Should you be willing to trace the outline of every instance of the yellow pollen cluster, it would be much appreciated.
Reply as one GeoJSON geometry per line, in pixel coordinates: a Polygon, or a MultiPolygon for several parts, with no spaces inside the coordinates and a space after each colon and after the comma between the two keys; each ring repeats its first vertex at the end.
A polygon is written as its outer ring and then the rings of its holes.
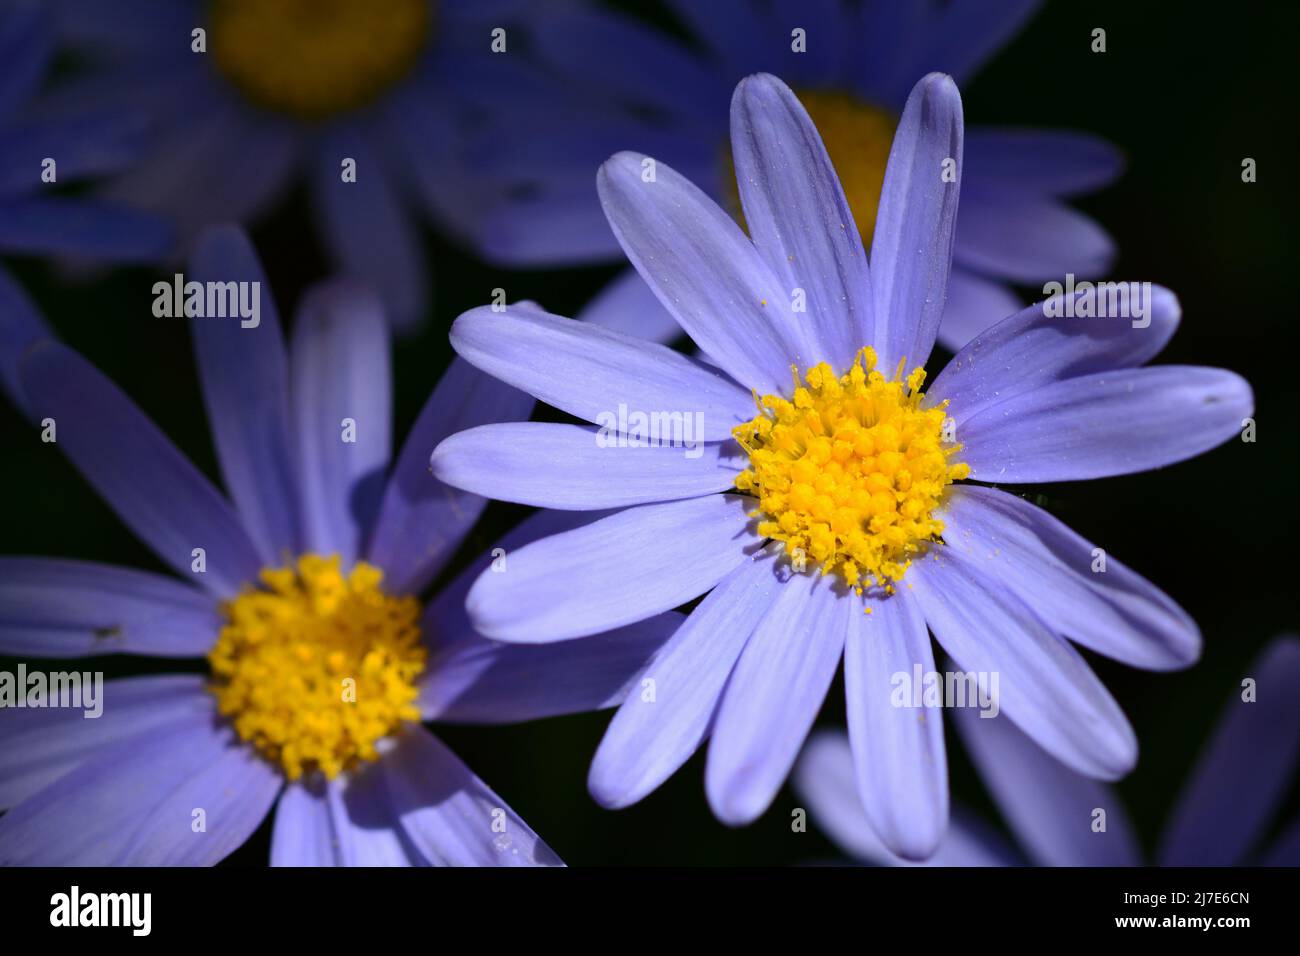
{"type": "Polygon", "coordinates": [[[429,0],[214,0],[211,10],[210,40],[215,61],[222,73],[252,101],[264,107],[310,120],[319,120],[362,107],[406,76],[416,63],[432,29],[432,5],[429,0]]]}
{"type": "Polygon", "coordinates": [[[293,780],[316,767],[330,779],[360,760],[375,760],[375,742],[397,730],[402,721],[418,719],[416,679],[426,664],[418,623],[420,604],[414,597],[391,597],[381,590],[382,571],[361,561],[345,576],[338,557],[306,554],[294,566],[261,571],[262,589],[249,587],[222,606],[226,622],[208,659],[213,673],[211,688],[221,714],[230,719],[237,733],[293,780]]]}
{"type": "Polygon", "coordinates": [[[732,431],[749,456],[749,467],[737,477],[736,489],[758,497],[759,535],[782,541],[793,563],[820,566],[822,574],[838,571],[848,585],[861,595],[864,587],[878,586],[890,593],[913,559],[943,532],[943,522],[931,516],[949,483],[968,477],[969,466],[949,460],[961,447],[944,441],[945,405],[921,409],[924,369],[917,368],[902,380],[902,362],[893,381],[875,370],[876,352],[864,347],[847,374],[837,377],[826,362],[810,368],[801,382],[796,368],[793,401],[772,394],[761,398],[759,415],[732,431]]]}

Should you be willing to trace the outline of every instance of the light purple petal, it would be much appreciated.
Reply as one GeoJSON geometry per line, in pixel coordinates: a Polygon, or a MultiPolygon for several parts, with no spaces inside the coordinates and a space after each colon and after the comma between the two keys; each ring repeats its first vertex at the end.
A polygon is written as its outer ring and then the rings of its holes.
{"type": "Polygon", "coordinates": [[[283,779],[242,744],[232,743],[229,731],[215,724],[212,706],[206,711],[108,746],[0,818],[0,864],[60,866],[157,865],[211,865],[244,843],[270,808],[283,779]],[[193,830],[195,808],[206,811],[207,831],[193,830]]]}
{"type": "MultiPolygon", "coordinates": [[[[690,444],[673,447],[647,444],[652,439],[622,436],[618,432],[567,424],[522,422],[482,426],[453,435],[438,446],[430,462],[434,474],[441,482],[495,499],[565,510],[592,510],[695,497],[732,488],[747,460],[735,442],[706,443],[696,438],[692,422],[690,444]]],[[[684,435],[683,416],[678,416],[678,435],[684,435]]],[[[655,440],[674,441],[672,432],[655,440]]]]}
{"type": "Polygon", "coordinates": [[[1300,639],[1288,636],[1271,642],[1242,676],[1254,680],[1254,701],[1247,701],[1244,687],[1236,688],[1180,799],[1160,842],[1159,863],[1168,866],[1220,866],[1241,864],[1280,807],[1300,762],[1300,711],[1295,694],[1300,682],[1300,639]]]}
{"type": "Polygon", "coordinates": [[[905,591],[891,597],[867,601],[873,611],[869,616],[860,610],[851,616],[845,650],[845,678],[849,734],[854,756],[858,789],[870,824],[892,854],[917,861],[933,855],[942,842],[948,823],[948,783],[942,708],[915,706],[910,696],[899,704],[896,675],[904,675],[910,688],[918,665],[922,675],[935,671],[928,630],[919,606],[905,591]]]}
{"type": "MultiPolygon", "coordinates": [[[[401,828],[389,791],[385,766],[382,760],[376,763],[367,763],[324,784],[324,795],[333,841],[333,865],[355,867],[403,867],[428,865],[428,861],[411,842],[401,828]]],[[[391,741],[381,745],[382,753],[390,753],[391,741]]]]}
{"type": "Polygon", "coordinates": [[[828,361],[838,373],[843,373],[862,347],[874,341],[872,321],[872,295],[866,255],[855,221],[823,143],[807,112],[789,88],[773,75],[761,74],[743,79],[734,92],[731,109],[731,139],[736,175],[747,227],[760,254],[789,291],[800,289],[805,293],[807,312],[795,316],[803,324],[820,361],[828,361]]]}
{"type": "Polygon", "coordinates": [[[491,307],[474,308],[456,320],[450,338],[457,352],[477,367],[559,409],[595,424],[602,414],[617,414],[620,403],[631,411],[701,413],[704,417],[707,441],[729,440],[732,429],[755,415],[753,396],[720,373],[664,346],[607,329],[512,305],[498,312],[491,307]]]}
{"type": "Polygon", "coordinates": [[[299,781],[286,786],[276,805],[269,865],[275,867],[328,867],[341,865],[338,855],[338,845],[324,788],[299,781]]]}
{"type": "Polygon", "coordinates": [[[654,684],[630,694],[609,725],[593,760],[587,786],[594,799],[605,808],[620,808],[636,803],[663,783],[695,752],[707,735],[725,684],[753,629],[769,610],[783,583],[777,572],[777,546],[770,546],[761,555],[747,561],[725,578],[692,612],[642,676],[654,684]]]}
{"type": "Polygon", "coordinates": [[[1123,712],[1077,651],[1046,628],[1028,608],[963,555],[946,548],[936,548],[932,555],[916,562],[908,572],[915,595],[936,638],[962,669],[979,675],[980,690],[997,697],[1000,710],[1046,750],[1078,772],[1100,779],[1115,780],[1131,771],[1137,759],[1137,740],[1123,712]]]}
{"type": "Polygon", "coordinates": [[[236,282],[257,284],[258,325],[245,328],[243,315],[192,318],[190,324],[204,402],[225,484],[250,536],[256,541],[264,564],[277,564],[284,552],[297,553],[300,543],[297,515],[298,478],[291,440],[288,361],[272,290],[253,247],[244,232],[235,226],[213,227],[201,234],[190,258],[187,280],[222,283],[236,282]]]}
{"type": "Polygon", "coordinates": [[[792,773],[791,784],[808,811],[810,822],[855,860],[885,866],[1014,866],[1024,863],[1006,841],[961,806],[952,807],[952,820],[936,853],[922,863],[911,862],[895,855],[883,844],[867,818],[859,793],[849,739],[843,732],[813,731],[792,773]]]}
{"type": "Polygon", "coordinates": [[[433,735],[418,727],[409,727],[396,741],[395,748],[384,756],[382,766],[391,804],[406,835],[430,863],[454,866],[563,866],[561,860],[491,789],[433,735]]]}
{"type": "Polygon", "coordinates": [[[874,295],[874,343],[881,369],[889,376],[904,358],[908,369],[925,365],[935,340],[944,308],[962,178],[963,118],[960,94],[949,76],[932,73],[918,82],[908,99],[895,134],[885,174],[870,255],[870,264],[874,295]]]}
{"type": "MultiPolygon", "coordinates": [[[[1059,313],[1080,309],[1094,294],[1077,290],[1071,297],[1060,294],[1007,315],[972,340],[945,367],[926,392],[927,406],[949,400],[948,414],[956,421],[960,440],[962,423],[991,406],[1053,383],[1090,374],[1141,366],[1161,351],[1177,329],[1182,312],[1175,294],[1160,286],[1151,286],[1141,305],[1145,317],[1065,317],[1059,313]]],[[[1122,299],[1117,298],[1115,312],[1135,310],[1139,303],[1130,299],[1128,309],[1122,308],[1122,299]]],[[[1111,312],[1109,292],[1106,296],[1106,311],[1111,312]]]]}
{"type": "Polygon", "coordinates": [[[304,543],[309,551],[340,554],[345,568],[364,552],[365,539],[378,513],[390,455],[392,390],[387,328],[379,301],[368,291],[351,280],[337,280],[317,286],[304,298],[294,325],[292,348],[292,392],[301,472],[304,543]]]}
{"type": "Polygon", "coordinates": [[[751,635],[726,685],[714,722],[706,766],[705,783],[710,806],[721,821],[732,826],[746,825],[759,817],[772,802],[793,765],[822,704],[842,656],[851,614],[862,614],[862,603],[854,597],[838,594],[834,577],[813,573],[791,575],[751,635]]]}
{"type": "Polygon", "coordinates": [[[963,446],[960,458],[971,466],[973,479],[988,483],[1047,482],[1100,478],[1158,468],[1199,455],[1236,436],[1254,409],[1253,393],[1247,381],[1227,370],[1189,366],[1161,366],[1099,373],[1061,381],[1003,401],[957,425],[957,437],[963,446]]]}
{"type": "Polygon", "coordinates": [[[58,343],[46,340],[29,350],[21,368],[22,386],[34,416],[55,420],[58,446],[130,529],[168,565],[220,596],[233,595],[243,583],[254,580],[261,564],[258,553],[228,502],[161,432],[111,381],[75,352],[58,343]],[[206,570],[202,573],[193,572],[194,549],[204,549],[206,570]]]}
{"type": "Polygon", "coordinates": [[[467,607],[476,628],[487,637],[522,643],[542,643],[599,633],[670,610],[710,589],[738,566],[759,542],[749,528],[752,499],[735,495],[710,495],[699,498],[630,508],[586,526],[538,541],[507,555],[503,572],[485,571],[469,592],[467,607]]]}
{"type": "Polygon", "coordinates": [[[46,658],[67,658],[123,653],[176,657],[203,656],[215,641],[222,622],[212,595],[170,577],[90,562],[44,558],[0,557],[0,654],[46,658]]]}
{"type": "Polygon", "coordinates": [[[0,808],[14,807],[105,749],[156,729],[162,729],[195,717],[206,718],[212,711],[212,699],[205,688],[205,678],[197,675],[168,675],[107,680],[102,686],[100,717],[85,717],[86,710],[75,708],[27,708],[7,707],[0,711],[0,808]]]}
{"type": "Polygon", "coordinates": [[[683,336],[684,332],[670,312],[663,306],[648,285],[634,269],[627,269],[606,285],[574,318],[645,340],[667,344],[683,336]]]}
{"type": "Polygon", "coordinates": [[[1153,670],[1183,669],[1198,660],[1202,640],[1195,622],[1163,592],[1108,554],[1101,572],[1095,546],[1044,511],[1009,493],[972,485],[954,486],[942,512],[945,544],[964,555],[986,575],[1031,608],[1044,623],[1055,632],[1104,655],[1136,667],[1153,670]]]}
{"type": "Polygon", "coordinates": [[[122,206],[80,197],[29,197],[18,200],[6,200],[0,207],[0,253],[59,256],[112,263],[151,263],[163,257],[172,246],[174,238],[171,230],[162,220],[150,214],[122,206]]]}
{"type": "Polygon", "coordinates": [[[954,721],[979,772],[1007,822],[1034,863],[1041,866],[1133,866],[1142,864],[1140,846],[1119,796],[1112,787],[1072,771],[1041,749],[1004,716],[987,717],[971,708],[954,708],[954,721]]]}
{"type": "Polygon", "coordinates": [[[495,380],[456,357],[433,391],[405,442],[387,484],[380,512],[371,538],[367,559],[385,571],[385,587],[392,593],[418,594],[432,581],[481,514],[487,501],[445,485],[430,474],[429,455],[439,442],[455,432],[487,423],[526,419],[534,406],[532,397],[495,380]]]}
{"type": "Polygon", "coordinates": [[[686,332],[738,382],[763,394],[782,393],[790,387],[790,363],[806,366],[821,359],[807,352],[799,317],[792,311],[793,292],[771,269],[739,226],[704,193],[661,161],[626,151],[609,159],[601,168],[596,183],[607,218],[629,259],[686,332]]]}

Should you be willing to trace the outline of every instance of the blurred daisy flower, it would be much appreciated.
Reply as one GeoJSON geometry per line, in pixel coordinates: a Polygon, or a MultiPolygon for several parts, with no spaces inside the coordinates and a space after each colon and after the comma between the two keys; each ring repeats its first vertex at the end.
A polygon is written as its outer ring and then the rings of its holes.
{"type": "Polygon", "coordinates": [[[467,594],[469,615],[482,634],[503,641],[538,644],[607,631],[704,597],[642,678],[643,691],[622,704],[596,754],[588,785],[602,806],[625,807],[653,791],[709,737],[705,788],[716,816],[734,826],[758,818],[783,784],[844,657],[850,732],[866,814],[892,852],[921,859],[938,847],[947,822],[948,794],[942,723],[890,706],[889,675],[934,666],[927,627],[962,669],[1001,675],[1000,709],[1039,745],[1079,773],[1111,780],[1133,768],[1138,746],[1126,717],[1070,641],[1140,668],[1179,668],[1197,659],[1201,641],[1194,623],[1162,592],[1114,559],[1094,574],[1095,547],[1042,510],[986,484],[1087,480],[1159,467],[1202,453],[1235,435],[1254,403],[1249,385],[1231,372],[1199,367],[1141,367],[1168,342],[1180,315],[1168,290],[1150,289],[1145,319],[1056,317],[1064,296],[1019,312],[977,337],[922,391],[944,303],[959,189],[963,131],[960,97],[951,78],[934,73],[918,83],[902,112],[885,175],[870,259],[818,132],[793,92],[773,76],[743,80],[732,99],[732,146],[748,235],[700,189],[653,157],[622,152],[601,167],[597,187],[612,229],[643,279],[707,356],[707,363],[622,333],[529,310],[471,309],[452,326],[453,347],[482,370],[587,423],[499,423],[445,439],[431,458],[435,475],[448,484],[491,497],[554,509],[624,509],[582,528],[539,541],[513,554],[508,573],[482,575],[467,594]]]}
{"type": "Polygon", "coordinates": [[[213,221],[250,223],[299,177],[305,181],[325,247],[341,272],[361,278],[380,293],[397,328],[407,329],[424,318],[430,290],[415,217],[418,209],[453,233],[460,233],[484,199],[483,187],[459,155],[461,138],[479,114],[490,110],[500,123],[536,111],[544,79],[526,64],[523,35],[541,11],[523,0],[135,0],[107,4],[94,0],[55,0],[64,38],[88,68],[70,78],[46,103],[52,112],[68,106],[145,119],[150,137],[148,155],[105,187],[103,195],[170,217],[186,238],[213,221]]]}
{"type": "MultiPolygon", "coordinates": [[[[77,112],[49,118],[32,103],[47,75],[54,48],[50,10],[35,1],[8,3],[0,12],[0,256],[49,256],[89,262],[132,263],[159,259],[173,242],[169,229],[159,218],[81,195],[69,196],[60,187],[123,170],[136,156],[143,144],[140,122],[125,117],[109,118],[77,112]]],[[[0,330],[0,386],[21,404],[15,385],[16,368],[11,360],[25,343],[46,333],[46,325],[17,282],[0,268],[0,309],[7,318],[0,330]]]]}
{"type": "MultiPolygon", "coordinates": [[[[534,401],[456,360],[428,400],[390,472],[391,385],[387,329],[378,300],[348,279],[317,286],[303,300],[286,350],[274,305],[264,296],[256,328],[223,318],[191,319],[200,383],[229,500],[221,494],[111,382],[71,349],[49,339],[30,346],[21,362],[21,380],[35,416],[57,427],[57,446],[136,535],[185,580],[90,562],[29,557],[0,558],[0,653],[49,659],[120,653],[207,660],[209,673],[119,679],[105,684],[102,716],[90,721],[74,708],[4,708],[0,716],[0,864],[212,864],[239,847],[274,809],[273,864],[556,864],[558,858],[496,794],[418,722],[505,723],[613,705],[681,619],[676,613],[649,618],[591,641],[533,649],[497,644],[475,635],[464,613],[464,593],[494,557],[487,555],[423,607],[419,599],[467,534],[486,502],[440,484],[428,475],[427,454],[445,435],[476,425],[527,417],[534,401]],[[192,830],[195,807],[205,813],[206,829],[192,830]]],[[[195,282],[267,284],[252,247],[237,229],[221,226],[202,235],[189,268],[195,282]]],[[[506,537],[504,550],[574,525],[570,515],[541,514],[506,537]]]]}
{"type": "MultiPolygon", "coordinates": [[[[1191,776],[1160,839],[1154,862],[1163,866],[1300,865],[1300,819],[1291,820],[1272,841],[1263,839],[1300,762],[1300,706],[1292,694],[1300,679],[1300,639],[1281,636],[1269,644],[1248,670],[1252,687],[1234,694],[1191,776]]],[[[1068,770],[1004,719],[982,719],[969,709],[956,709],[955,720],[974,762],[1019,846],[1019,852],[966,808],[954,807],[954,822],[928,865],[959,866],[1039,865],[1044,866],[1129,866],[1143,864],[1143,853],[1123,806],[1113,788],[1068,770]],[[1105,810],[1105,830],[1095,830],[1098,810],[1105,810]]],[[[883,865],[909,865],[883,846],[863,812],[856,786],[851,747],[842,733],[820,732],[811,737],[791,778],[813,819],[839,847],[858,861],[883,865]]]]}
{"type": "MultiPolygon", "coordinates": [[[[1039,0],[999,0],[979,3],[930,0],[709,0],[668,0],[693,41],[690,46],[629,17],[583,6],[536,24],[538,54],[582,91],[580,98],[495,131],[484,137],[480,167],[515,187],[501,207],[478,220],[478,240],[486,256],[502,263],[540,265],[610,259],[620,252],[590,191],[591,169],[612,153],[633,148],[668,163],[735,215],[740,213],[725,111],[732,88],[744,75],[761,71],[779,75],[793,87],[821,133],[864,243],[869,243],[879,207],[886,162],[907,96],[917,79],[931,71],[946,72],[962,86],[1029,20],[1039,0]],[[501,142],[515,138],[530,143],[529,150],[502,149],[501,142]]],[[[1092,135],[1055,129],[974,127],[967,132],[962,214],[958,221],[947,310],[938,341],[954,351],[995,320],[1021,308],[1007,284],[1040,285],[1072,273],[1083,279],[1105,273],[1115,255],[1112,241],[1094,221],[1067,205],[1068,198],[1104,187],[1119,177],[1123,161],[1117,149],[1092,135]]]]}

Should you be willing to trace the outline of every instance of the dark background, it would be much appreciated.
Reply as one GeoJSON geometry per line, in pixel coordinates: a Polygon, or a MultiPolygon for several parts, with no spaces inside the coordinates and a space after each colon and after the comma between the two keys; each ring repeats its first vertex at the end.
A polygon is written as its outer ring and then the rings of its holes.
{"type": "MultiPolygon", "coordinates": [[[[1036,486],[1044,505],[1070,526],[1161,586],[1198,621],[1206,641],[1203,659],[1177,675],[1144,673],[1088,655],[1133,722],[1143,749],[1138,769],[1118,786],[1148,851],[1209,730],[1260,648],[1280,631],[1300,631],[1295,578],[1297,391],[1292,337],[1298,272],[1291,231],[1297,221],[1295,149],[1295,25],[1287,3],[1080,2],[1054,1],[963,92],[968,122],[1068,127],[1097,132],[1126,149],[1129,169],[1116,187],[1077,203],[1112,231],[1122,252],[1112,277],[1162,283],[1180,295],[1183,326],[1158,362],[1223,366],[1243,374],[1256,389],[1258,442],[1236,441],[1170,469],[1097,482],[1036,486]],[[1107,53],[1088,50],[1093,27],[1107,29],[1107,53]],[[1242,158],[1258,160],[1257,183],[1241,182],[1242,158]]],[[[832,856],[832,847],[819,833],[793,834],[788,823],[797,799],[786,789],[758,824],[733,831],[714,821],[704,800],[702,753],[640,805],[617,813],[600,810],[585,793],[586,770],[609,715],[591,714],[508,728],[436,727],[437,732],[570,864],[783,864],[832,856]]],[[[11,264],[60,334],[121,385],[200,468],[218,481],[184,322],[152,318],[152,281],[169,270],[123,270],[74,281],[39,262],[11,264]]],[[[56,450],[5,404],[0,407],[3,502],[0,553],[77,557],[163,571],[157,560],[126,531],[56,450]]],[[[396,349],[396,426],[400,440],[450,357],[446,328],[461,311],[486,302],[495,286],[570,316],[617,270],[613,267],[540,272],[493,269],[431,234],[427,251],[436,274],[434,314],[424,334],[396,349]]],[[[252,229],[285,321],[307,284],[327,273],[301,194],[252,229]]],[[[952,733],[948,735],[954,798],[997,817],[952,733]]],[[[455,567],[486,546],[524,510],[493,504],[455,567]]],[[[195,667],[171,661],[107,658],[93,664],[110,676],[195,667]]],[[[270,820],[228,864],[260,865],[267,859],[270,820]]],[[[836,682],[818,724],[843,727],[842,680],[836,682]]],[[[651,3],[638,3],[635,12],[672,27],[651,3]]],[[[1300,786],[1293,785],[1283,820],[1300,810],[1300,786]]]]}

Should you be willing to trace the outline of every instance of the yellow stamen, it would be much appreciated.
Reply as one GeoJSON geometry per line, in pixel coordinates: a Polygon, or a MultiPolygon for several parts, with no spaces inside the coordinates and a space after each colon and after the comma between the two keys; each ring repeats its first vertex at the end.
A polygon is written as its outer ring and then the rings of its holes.
{"type": "Polygon", "coordinates": [[[737,477],[736,488],[758,498],[759,535],[784,542],[786,553],[819,566],[823,574],[836,572],[859,594],[872,585],[891,593],[910,563],[942,534],[943,522],[932,516],[950,483],[969,477],[969,466],[948,461],[962,446],[944,442],[945,403],[930,409],[920,408],[925,371],[917,367],[907,377],[888,380],[875,368],[877,354],[869,347],[862,349],[848,373],[837,378],[826,362],[808,369],[802,382],[795,368],[793,399],[768,394],[758,403],[760,414],[732,432],[749,455],[749,467],[737,477]]]}
{"type": "Polygon", "coordinates": [[[316,121],[365,106],[409,74],[426,45],[432,29],[432,4],[425,0],[214,0],[211,10],[210,41],[215,62],[224,75],[250,99],[262,107],[316,121]]]}
{"type": "Polygon", "coordinates": [[[236,732],[293,780],[316,768],[331,778],[359,761],[377,759],[376,742],[397,730],[402,721],[418,720],[416,679],[424,668],[426,653],[420,641],[419,602],[413,597],[393,597],[381,590],[382,571],[361,561],[346,576],[340,571],[340,557],[305,554],[291,567],[263,569],[261,589],[248,587],[221,607],[226,623],[208,658],[213,674],[212,690],[220,713],[231,720],[236,732]]]}
{"type": "MultiPolygon", "coordinates": [[[[873,235],[885,170],[898,119],[890,113],[845,93],[823,90],[801,90],[796,93],[818,129],[836,172],[863,242],[869,249],[873,235]]],[[[733,208],[743,224],[734,173],[723,178],[730,190],[733,208]]],[[[727,170],[733,167],[729,147],[725,155],[727,170]]]]}

